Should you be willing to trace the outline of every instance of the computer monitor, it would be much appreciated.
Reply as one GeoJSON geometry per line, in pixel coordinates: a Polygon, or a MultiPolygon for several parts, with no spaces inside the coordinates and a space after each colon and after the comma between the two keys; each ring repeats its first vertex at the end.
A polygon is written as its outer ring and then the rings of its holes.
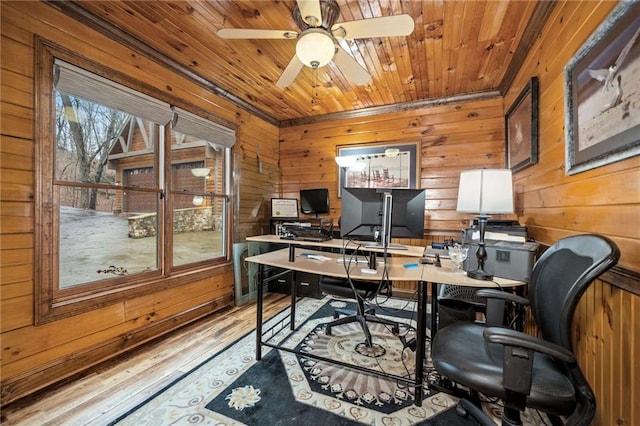
{"type": "Polygon", "coordinates": [[[342,194],[342,204],[340,226],[341,237],[366,241],[375,241],[384,246],[388,246],[390,238],[422,238],[424,235],[425,189],[373,188],[344,188],[342,194]],[[387,219],[385,227],[385,216],[387,219]]]}
{"type": "Polygon", "coordinates": [[[320,188],[316,189],[306,189],[300,190],[300,198],[301,212],[305,214],[315,214],[316,218],[320,214],[325,214],[330,212],[329,205],[329,192],[327,188],[320,188]]]}
{"type": "Polygon", "coordinates": [[[375,241],[378,237],[382,224],[382,201],[381,194],[374,189],[366,188],[344,188],[342,191],[342,204],[340,222],[340,233],[341,237],[354,239],[364,241],[375,241]]]}

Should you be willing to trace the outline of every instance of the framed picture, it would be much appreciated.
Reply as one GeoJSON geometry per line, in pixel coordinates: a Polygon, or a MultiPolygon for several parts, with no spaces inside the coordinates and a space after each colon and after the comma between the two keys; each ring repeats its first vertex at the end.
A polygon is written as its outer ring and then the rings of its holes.
{"type": "Polygon", "coordinates": [[[505,115],[505,166],[515,172],[537,163],[538,158],[538,77],[532,77],[529,82],[522,90],[505,115]]]}
{"type": "Polygon", "coordinates": [[[342,189],[346,187],[359,188],[416,188],[419,177],[419,155],[420,151],[418,142],[408,143],[390,143],[362,144],[337,147],[337,160],[339,161],[338,196],[341,197],[342,189]]]}
{"type": "Polygon", "coordinates": [[[283,220],[288,219],[299,219],[298,208],[298,200],[294,198],[271,198],[271,219],[279,219],[283,220]]]}
{"type": "Polygon", "coordinates": [[[572,175],[640,154],[640,69],[640,2],[621,2],[578,51],[565,68],[565,102],[566,174],[572,175]]]}

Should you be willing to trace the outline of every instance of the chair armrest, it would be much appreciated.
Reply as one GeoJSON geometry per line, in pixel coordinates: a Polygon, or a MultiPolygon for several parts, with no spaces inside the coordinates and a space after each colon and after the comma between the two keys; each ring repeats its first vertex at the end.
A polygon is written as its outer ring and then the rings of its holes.
{"type": "Polygon", "coordinates": [[[480,289],[475,292],[475,296],[484,297],[488,299],[492,299],[492,298],[505,300],[517,303],[521,305],[529,306],[529,300],[521,296],[516,295],[512,293],[504,291],[492,289],[480,289]]]}
{"type": "Polygon", "coordinates": [[[563,347],[558,345],[535,337],[515,330],[498,327],[487,327],[483,332],[483,336],[488,342],[511,346],[519,347],[532,350],[536,352],[543,353],[568,363],[572,363],[576,361],[574,356],[570,351],[563,347]]]}
{"type": "Polygon", "coordinates": [[[520,410],[524,410],[526,403],[525,396],[530,394],[531,390],[534,357],[536,352],[545,354],[568,363],[574,363],[575,359],[572,353],[563,347],[537,338],[515,330],[498,327],[487,327],[482,333],[486,341],[503,345],[503,377],[502,384],[505,390],[521,395],[512,399],[511,403],[520,410]]]}

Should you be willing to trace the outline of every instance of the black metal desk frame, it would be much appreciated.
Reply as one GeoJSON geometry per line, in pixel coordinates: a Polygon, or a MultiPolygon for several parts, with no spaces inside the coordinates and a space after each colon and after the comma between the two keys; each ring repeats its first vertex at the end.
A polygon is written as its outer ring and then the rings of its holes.
{"type": "MultiPolygon", "coordinates": [[[[264,264],[259,263],[258,274],[257,307],[256,348],[256,360],[262,360],[262,345],[303,356],[314,360],[327,362],[366,373],[372,374],[402,382],[414,387],[414,404],[421,407],[424,396],[424,365],[426,346],[426,317],[427,295],[427,281],[418,281],[418,292],[416,330],[416,343],[415,380],[409,378],[374,370],[332,359],[307,353],[303,353],[269,341],[289,324],[291,332],[295,330],[295,309],[297,297],[295,282],[291,279],[291,311],[288,323],[280,322],[263,332],[263,308],[264,286],[264,264]],[[265,334],[271,336],[264,341],[265,334]]],[[[289,261],[294,265],[292,260],[295,256],[295,247],[293,243],[289,249],[289,261]]],[[[295,272],[294,268],[287,272],[295,272]]],[[[291,336],[287,336],[282,342],[286,340],[291,336]]],[[[317,272],[321,274],[322,270],[317,272]]]]}

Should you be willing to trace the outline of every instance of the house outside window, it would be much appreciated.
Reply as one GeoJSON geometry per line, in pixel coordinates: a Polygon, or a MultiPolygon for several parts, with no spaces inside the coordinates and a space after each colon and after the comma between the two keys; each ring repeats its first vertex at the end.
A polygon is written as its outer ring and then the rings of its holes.
{"type": "Polygon", "coordinates": [[[118,301],[134,289],[139,293],[147,285],[150,291],[161,282],[165,287],[173,275],[198,273],[229,261],[230,234],[228,228],[231,147],[235,141],[235,132],[231,129],[110,80],[73,63],[73,55],[64,52],[57,58],[55,47],[41,48],[41,60],[47,64],[39,77],[51,91],[39,90],[41,119],[49,123],[39,129],[40,155],[45,161],[38,174],[41,190],[38,195],[39,243],[38,293],[36,322],[42,322],[88,310],[100,303],[118,301]]]}

